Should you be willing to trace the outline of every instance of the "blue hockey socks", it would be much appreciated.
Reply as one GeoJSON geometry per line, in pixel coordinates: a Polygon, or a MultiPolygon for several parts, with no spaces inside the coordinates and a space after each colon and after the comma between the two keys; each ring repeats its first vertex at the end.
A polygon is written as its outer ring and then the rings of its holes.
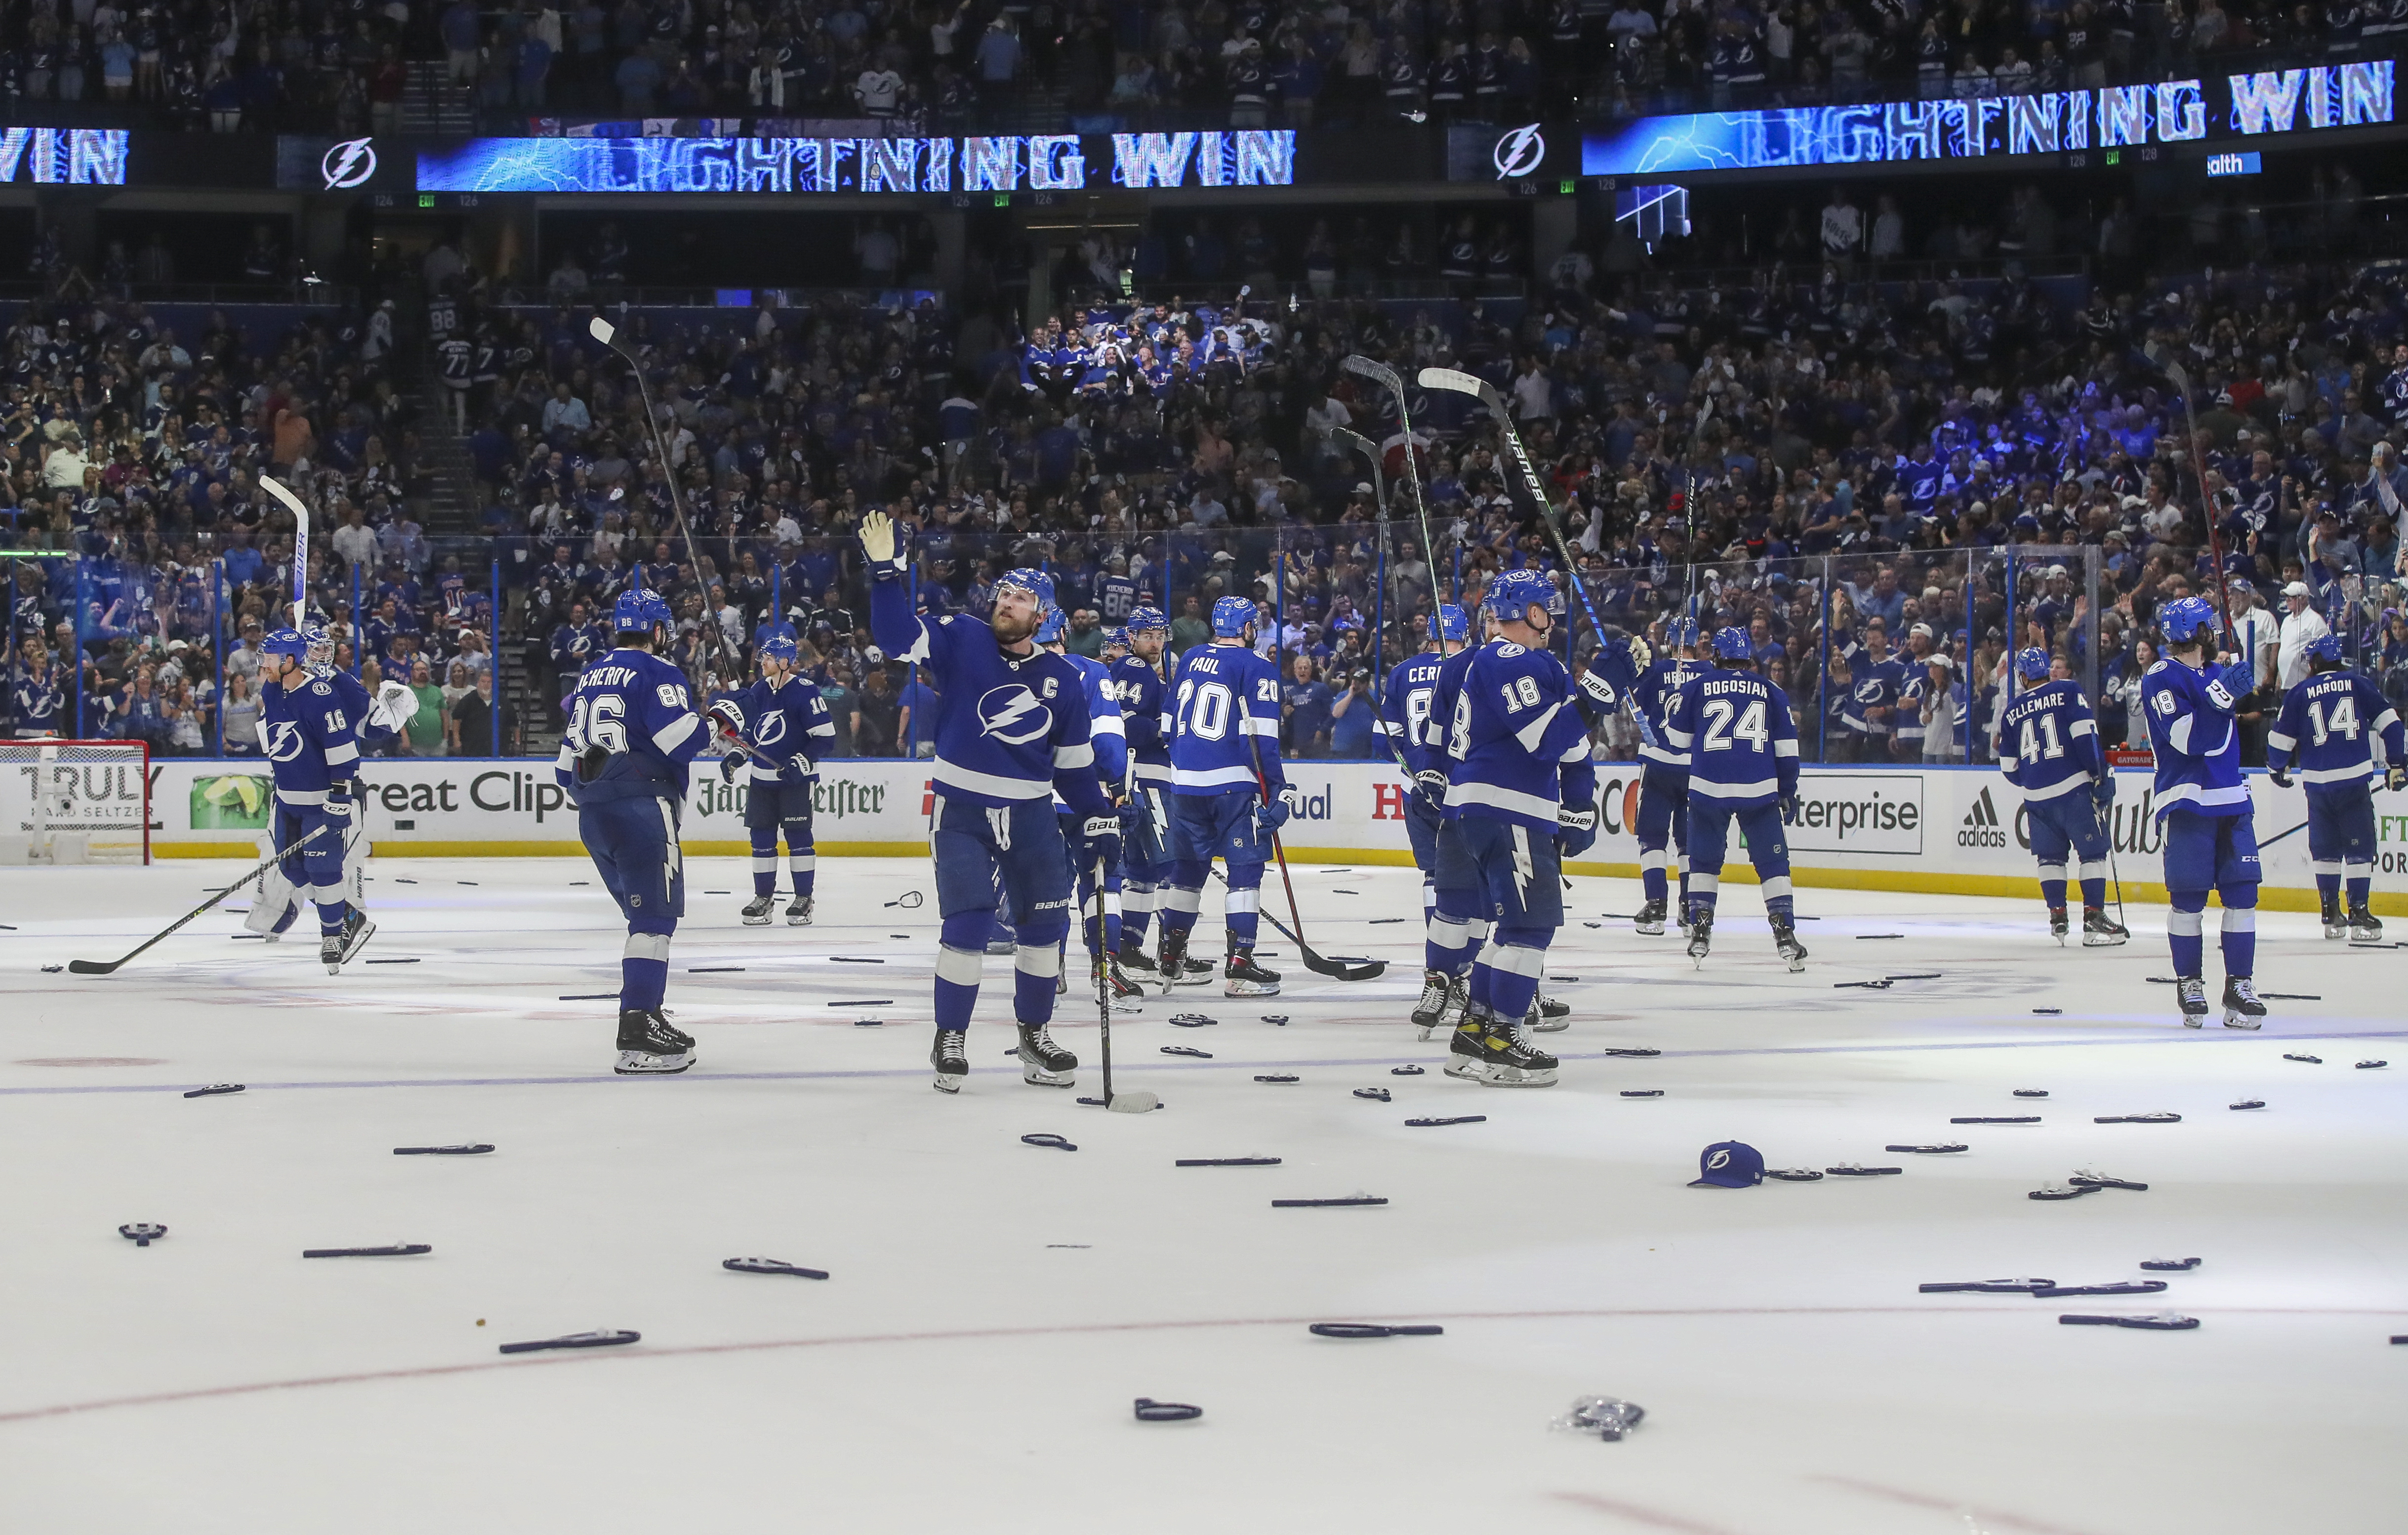
{"type": "Polygon", "coordinates": [[[1227,869],[1228,887],[1225,906],[1225,920],[1230,951],[1247,953],[1255,947],[1259,923],[1260,889],[1265,866],[1259,863],[1231,863],[1227,869]]]}
{"type": "Polygon", "coordinates": [[[2198,977],[2202,975],[2204,892],[2171,892],[2170,897],[2172,908],[2168,916],[2168,932],[2171,956],[2177,977],[2198,977]]]}
{"type": "Polygon", "coordinates": [[[668,934],[630,932],[623,952],[621,1010],[651,1011],[661,1007],[665,997],[670,939],[668,934]]]}
{"type": "Polygon", "coordinates": [[[1470,994],[1474,1000],[1484,1002],[1493,1017],[1509,1024],[1525,1018],[1533,1005],[1543,971],[1546,946],[1553,935],[1546,927],[1498,927],[1473,962],[1470,994]]]}
{"type": "Polygon", "coordinates": [[[2080,882],[2084,904],[2086,910],[2097,911],[2104,908],[2106,881],[2097,878],[2083,878],[2080,882]]]}
{"type": "Polygon", "coordinates": [[[933,1005],[933,1020],[939,1029],[965,1029],[968,1026],[978,996],[986,939],[995,925],[993,912],[979,910],[944,918],[940,927],[940,945],[937,961],[933,1005]]]}
{"type": "Polygon", "coordinates": [[[2063,877],[2053,879],[2043,879],[2040,882],[2044,903],[2052,912],[2065,909],[2068,882],[2063,877]]]}
{"type": "MultiPolygon", "coordinates": [[[[2348,876],[2346,882],[2346,891],[2349,907],[2354,910],[2364,907],[2370,899],[2371,884],[2371,874],[2354,873],[2348,876]]],[[[2352,866],[2358,868],[2365,868],[2369,866],[2352,866]]]]}
{"type": "Polygon", "coordinates": [[[2254,976],[2255,931],[2257,889],[2253,885],[2244,892],[2226,897],[2220,929],[2220,945],[2225,972],[2228,978],[2249,978],[2254,976]]]}

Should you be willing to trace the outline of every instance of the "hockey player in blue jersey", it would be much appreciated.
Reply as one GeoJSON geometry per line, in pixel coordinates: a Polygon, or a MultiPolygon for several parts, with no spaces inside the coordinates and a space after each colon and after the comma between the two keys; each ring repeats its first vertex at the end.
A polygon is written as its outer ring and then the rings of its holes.
{"type": "Polygon", "coordinates": [[[2252,668],[2244,659],[2210,673],[2210,642],[2221,632],[2214,607],[2203,597],[2184,597],[2159,607],[2156,619],[2166,642],[2165,653],[2143,677],[2141,702],[2155,755],[2155,805],[2162,834],[2164,881],[2170,898],[2168,931],[2184,1026],[2202,1028],[2209,1008],[2203,983],[2203,913],[2208,892],[2214,888],[2223,909],[2220,944],[2227,980],[2223,997],[2225,1027],[2257,1030],[2268,1011],[2254,990],[2255,922],[2261,874],[2251,800],[2239,762],[2238,702],[2251,688],[2252,668]]]}
{"type": "Polygon", "coordinates": [[[2127,929],[2105,914],[2105,893],[2114,780],[2104,759],[2092,709],[2063,666],[2043,650],[2033,646],[2016,653],[2015,670],[2029,689],[2007,707],[2000,729],[2000,767],[2007,781],[2023,795],[2029,844],[2036,858],[2052,935],[2062,944],[2070,932],[2066,867],[2069,852],[2079,855],[2078,878],[2084,904],[2083,940],[2085,947],[2121,945],[2129,937],[2127,929]]]}
{"type": "Polygon", "coordinates": [[[1033,638],[1054,595],[1051,578],[1034,568],[1010,570],[997,581],[989,621],[953,612],[924,623],[913,610],[897,528],[886,513],[873,509],[861,520],[860,537],[871,575],[872,635],[890,656],[918,664],[948,702],[937,725],[930,827],[941,920],[933,1008],[936,1035],[930,1056],[939,1091],[958,1092],[968,1072],[966,1043],[999,893],[1008,891],[1015,917],[1013,1007],[1025,1082],[1053,1087],[1071,1086],[1078,1059],[1049,1034],[1071,898],[1068,856],[1051,800],[1054,789],[1084,820],[1079,829],[1090,851],[1116,856],[1119,821],[1096,774],[1082,675],[1063,658],[1039,649],[1033,638]]]}
{"type": "MultiPolygon", "coordinates": [[[[1057,792],[1054,800],[1075,884],[1091,979],[1104,983],[1116,1002],[1142,992],[1114,962],[1123,929],[1122,897],[1125,835],[1111,845],[1108,856],[1089,845],[1082,833],[1083,814],[1070,810],[1057,792]],[[1096,902],[1097,915],[1091,920],[1084,916],[1091,899],[1096,902]],[[1099,859],[1104,869],[1100,891],[1096,881],[1099,859]]],[[[1039,646],[1066,660],[1082,674],[1098,782],[1117,812],[1125,809],[1129,793],[1129,761],[1124,719],[1109,667],[1102,661],[1071,654],[1067,650],[1068,617],[1058,606],[1049,609],[1036,637],[1039,646]]],[[[1057,995],[1068,994],[1067,971],[1057,978],[1057,995]]]]}
{"type": "MultiPolygon", "coordinates": [[[[1168,618],[1158,609],[1142,606],[1131,611],[1126,628],[1127,653],[1111,663],[1111,677],[1131,760],[1133,793],[1123,812],[1125,870],[1119,961],[1124,972],[1140,980],[1158,973],[1156,963],[1145,951],[1148,928],[1172,871],[1168,843],[1174,787],[1168,736],[1168,691],[1160,666],[1168,637],[1168,618]]],[[[1191,968],[1209,976],[1211,967],[1191,962],[1191,968]]]]}
{"type": "MultiPolygon", "coordinates": [[[[1556,1082],[1557,1059],[1531,1043],[1527,1025],[1551,940],[1563,921],[1561,863],[1593,846],[1597,828],[1596,782],[1589,735],[1570,673],[1547,648],[1563,598],[1547,575],[1525,568],[1494,577],[1483,601],[1493,626],[1490,641],[1443,664],[1431,701],[1430,731],[1443,753],[1448,778],[1444,814],[1458,839],[1441,848],[1442,861],[1460,854],[1472,866],[1490,930],[1471,966],[1467,1007],[1450,1040],[1448,1075],[1487,1085],[1539,1088],[1556,1082]]],[[[1598,655],[1600,676],[1617,695],[1636,681],[1645,651],[1627,643],[1608,645],[1598,655]]],[[[1437,878],[1443,910],[1459,877],[1443,868],[1437,878]]]]}
{"type": "Polygon", "coordinates": [[[308,668],[308,638],[296,629],[283,628],[267,635],[262,648],[259,735],[276,786],[271,837],[277,850],[296,848],[274,872],[281,882],[253,902],[268,908],[272,924],[290,921],[290,901],[305,898],[316,907],[320,924],[322,961],[333,974],[374,934],[374,925],[346,898],[345,843],[356,813],[353,789],[362,724],[351,696],[308,668]]]}
{"type": "Polygon", "coordinates": [[[627,923],[614,1071],[625,1075],[679,1073],[693,1065],[695,1040],[669,1024],[664,1010],[669,943],[683,911],[685,887],[679,831],[692,762],[709,739],[681,672],[659,653],[674,623],[667,602],[652,592],[633,587],[613,603],[613,649],[586,667],[566,701],[567,722],[553,774],[578,809],[580,837],[627,923]]]}
{"type": "Polygon", "coordinates": [[[1699,626],[1695,617],[1670,619],[1663,634],[1668,653],[1655,660],[1633,691],[1633,704],[1650,728],[1641,740],[1641,782],[1634,832],[1639,845],[1643,903],[1636,917],[1636,932],[1656,936],[1665,932],[1669,897],[1675,894],[1669,869],[1677,854],[1677,904],[1672,908],[1684,931],[1687,925],[1691,868],[1687,817],[1687,777],[1684,756],[1663,743],[1664,713],[1683,685],[1710,669],[1698,654],[1699,626]]]}
{"type": "MultiPolygon", "coordinates": [[[[336,645],[325,627],[310,621],[300,628],[305,646],[303,668],[310,684],[322,684],[335,698],[335,710],[351,723],[354,746],[373,749],[396,736],[418,711],[417,696],[404,682],[385,680],[372,698],[363,682],[334,666],[336,645]]],[[[335,775],[343,795],[331,802],[348,806],[348,814],[337,812],[342,859],[338,882],[343,899],[367,927],[364,866],[370,851],[364,821],[365,797],[357,783],[359,757],[354,753],[346,771],[335,775]]],[[[295,924],[310,900],[280,866],[264,876],[244,924],[273,943],[295,924]]]]}
{"type": "Polygon", "coordinates": [[[1743,629],[1725,627],[1712,637],[1716,667],[1684,682],[1666,710],[1663,736],[1668,748],[1686,755],[1692,883],[1688,954],[1700,967],[1709,951],[1730,824],[1738,822],[1756,874],[1778,953],[1793,971],[1801,970],[1808,953],[1796,936],[1792,884],[1784,825],[1794,823],[1798,809],[1799,749],[1787,697],[1781,688],[1755,673],[1754,648],[1743,629]]]}
{"type": "Polygon", "coordinates": [[[1476,897],[1441,919],[1437,899],[1438,839],[1443,825],[1447,773],[1443,748],[1430,744],[1430,709],[1444,660],[1462,652],[1469,639],[1469,621],[1462,608],[1447,603],[1435,609],[1426,638],[1430,648],[1398,664],[1386,681],[1379,730],[1395,753],[1406,783],[1403,812],[1413,860],[1422,874],[1426,933],[1425,989],[1410,1017],[1425,1040],[1450,1015],[1459,1015],[1469,1001],[1469,970],[1476,941],[1467,924],[1467,914],[1478,911],[1476,897]]]}
{"type": "Polygon", "coordinates": [[[783,831],[793,895],[785,914],[789,925],[807,925],[812,922],[816,864],[812,800],[819,777],[815,759],[835,743],[836,728],[819,689],[800,674],[798,645],[792,625],[780,624],[760,643],[755,656],[762,677],[742,693],[709,706],[714,724],[750,743],[775,767],[732,749],[720,760],[719,770],[726,782],[747,781],[744,820],[751,840],[753,897],[741,911],[745,925],[768,925],[774,902],[780,833],[783,831]]]}
{"type": "Polygon", "coordinates": [[[2408,739],[2397,711],[2377,685],[2361,674],[2345,668],[2338,638],[2329,634],[2308,642],[2304,652],[2312,672],[2289,689],[2267,740],[2269,770],[2274,783],[2287,787],[2294,775],[2302,784],[2308,805],[2308,836],[2326,940],[2346,937],[2352,944],[2379,944],[2384,929],[2370,909],[2371,877],[2378,845],[2372,787],[2377,780],[2389,791],[2408,786],[2408,739]],[[2340,897],[2344,878],[2348,885],[2345,925],[2340,897]],[[2377,768],[2372,748],[2382,743],[2384,766],[2377,768]]]}
{"type": "Polygon", "coordinates": [[[1225,996],[1277,996],[1281,977],[1254,961],[1261,883],[1275,833],[1294,810],[1279,752],[1281,688],[1273,665],[1252,649],[1256,610],[1247,598],[1222,596],[1211,608],[1212,642],[1184,653],[1172,681],[1170,753],[1173,775],[1170,882],[1160,908],[1163,930],[1159,974],[1166,988],[1188,982],[1186,952],[1212,861],[1226,862],[1225,996]]]}

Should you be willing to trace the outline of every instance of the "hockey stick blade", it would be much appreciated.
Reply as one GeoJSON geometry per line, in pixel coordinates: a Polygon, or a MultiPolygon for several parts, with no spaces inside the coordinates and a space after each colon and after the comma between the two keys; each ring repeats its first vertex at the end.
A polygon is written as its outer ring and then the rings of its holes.
{"type": "Polygon", "coordinates": [[[1499,402],[1493,386],[1475,375],[1451,368],[1431,366],[1421,369],[1415,380],[1425,389],[1436,389],[1477,396],[1493,409],[1497,408],[1499,402]]]}
{"type": "Polygon", "coordinates": [[[1332,958],[1322,955],[1266,909],[1258,914],[1297,945],[1303,962],[1308,969],[1345,982],[1362,982],[1379,978],[1388,966],[1386,961],[1332,958]]]}
{"type": "Polygon", "coordinates": [[[616,329],[608,320],[596,314],[589,323],[589,335],[607,347],[613,346],[616,329]]]}
{"type": "Polygon", "coordinates": [[[258,478],[260,483],[274,498],[297,516],[308,516],[306,506],[295,493],[277,480],[262,473],[258,478]]]}

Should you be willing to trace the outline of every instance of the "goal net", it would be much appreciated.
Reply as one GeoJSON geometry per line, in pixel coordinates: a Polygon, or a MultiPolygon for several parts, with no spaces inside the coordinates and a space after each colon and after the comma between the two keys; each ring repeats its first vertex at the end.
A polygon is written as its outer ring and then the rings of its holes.
{"type": "Polygon", "coordinates": [[[149,862],[150,820],[149,748],[136,740],[0,739],[0,863],[149,862]]]}

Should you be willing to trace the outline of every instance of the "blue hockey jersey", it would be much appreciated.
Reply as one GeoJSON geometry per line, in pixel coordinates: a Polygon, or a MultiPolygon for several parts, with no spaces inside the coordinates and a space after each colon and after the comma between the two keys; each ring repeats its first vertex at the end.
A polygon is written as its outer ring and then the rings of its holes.
{"type": "Polygon", "coordinates": [[[1640,757],[1650,772],[1677,775],[1685,771],[1685,753],[1671,749],[1662,739],[1666,712],[1681,687],[1712,668],[1704,660],[1664,657],[1653,661],[1633,692],[1633,702],[1650,729],[1640,744],[1640,757]]]}
{"type": "Polygon", "coordinates": [[[685,677],[668,661],[640,649],[619,648],[587,667],[567,700],[568,722],[554,767],[555,779],[580,806],[646,797],[683,800],[690,764],[707,741],[707,734],[690,698],[685,677]]]}
{"type": "Polygon", "coordinates": [[[1473,815],[1555,833],[1562,806],[1595,806],[1596,781],[1586,724],[1570,673],[1553,654],[1498,638],[1444,662],[1431,702],[1431,731],[1440,737],[1450,782],[1443,813],[1451,820],[1473,815]]]}
{"type": "Polygon", "coordinates": [[[1282,722],[1279,677],[1269,661],[1239,644],[1215,643],[1192,647],[1182,655],[1172,683],[1172,733],[1169,750],[1175,792],[1193,795],[1256,794],[1256,751],[1270,796],[1276,797],[1286,783],[1278,746],[1282,722]]]}
{"type": "Polygon", "coordinates": [[[2267,739],[2269,767],[2282,769],[2297,758],[2296,777],[2311,790],[2361,785],[2376,772],[2372,746],[2380,738],[2387,764],[2408,762],[2402,722],[2390,702],[2372,681],[2355,671],[2342,670],[2314,674],[2290,687],[2267,739]]]}
{"type": "Polygon", "coordinates": [[[747,763],[746,773],[749,782],[815,782],[818,777],[815,763],[834,743],[837,729],[820,690],[807,680],[791,674],[775,686],[765,677],[734,696],[744,721],[743,739],[783,766],[774,769],[755,761],[747,763]],[[805,768],[798,757],[814,765],[805,768]]]}
{"type": "Polygon", "coordinates": [[[924,623],[913,610],[909,588],[898,579],[880,579],[871,585],[872,635],[892,658],[918,663],[949,703],[938,723],[932,780],[943,794],[992,809],[1051,796],[1057,787],[1069,807],[1091,816],[1110,812],[1096,774],[1084,676],[1066,658],[1034,647],[1025,655],[1006,654],[985,622],[965,613],[948,614],[924,623]]]}
{"type": "Polygon", "coordinates": [[[1729,808],[1766,804],[1796,794],[1799,770],[1799,745],[1788,702],[1782,689],[1754,672],[1711,669],[1683,684],[1667,710],[1664,731],[1667,746],[1684,755],[1692,804],[1705,799],[1729,808]]]}
{"type": "Polygon", "coordinates": [[[1133,653],[1110,664],[1111,685],[1121,712],[1123,729],[1135,778],[1140,782],[1170,787],[1172,777],[1165,707],[1168,691],[1158,670],[1133,653]]]}
{"type": "Polygon", "coordinates": [[[2054,798],[2086,786],[2106,771],[2093,711],[2075,682],[2067,680],[2048,682],[2016,697],[2003,715],[2000,739],[2000,768],[2009,782],[2020,790],[2027,802],[2054,798]]]}
{"type": "Polygon", "coordinates": [[[1434,768],[1444,769],[1443,757],[1428,742],[1430,711],[1444,657],[1435,651],[1411,656],[1394,667],[1385,684],[1379,731],[1396,750],[1407,778],[1434,768]]]}
{"type": "Polygon", "coordinates": [[[49,666],[39,677],[28,668],[14,680],[13,693],[14,732],[22,738],[59,734],[66,698],[60,681],[70,675],[58,666],[49,666]]]}
{"type": "MultiPolygon", "coordinates": [[[[344,712],[353,723],[354,745],[371,748],[380,745],[400,733],[396,727],[381,723],[373,710],[374,698],[361,681],[349,673],[331,667],[322,672],[313,671],[312,677],[327,681],[342,702],[344,712]]],[[[353,771],[336,775],[338,779],[356,776],[356,755],[353,771]]]]}
{"type": "MultiPolygon", "coordinates": [[[[1119,704],[1109,667],[1099,660],[1068,653],[1065,657],[1080,671],[1089,714],[1090,740],[1094,752],[1096,774],[1107,796],[1119,797],[1127,794],[1129,759],[1123,711],[1119,704]]],[[[1054,798],[1057,809],[1068,809],[1057,789],[1054,798]]]]}
{"type": "Polygon", "coordinates": [[[2155,755],[2155,802],[2157,820],[2178,808],[2217,817],[2250,814],[2251,804],[2239,762],[2239,733],[2234,717],[2236,701],[2220,681],[2181,662],[2161,658],[2143,676],[2142,705],[2155,755]]]}
{"type": "Polygon", "coordinates": [[[1896,725],[1899,701],[1904,687],[1904,670],[1894,658],[1876,663],[1860,655],[1854,664],[1854,681],[1842,717],[1847,728],[1858,734],[1877,738],[1890,736],[1896,725]]]}
{"type": "Polygon", "coordinates": [[[353,711],[354,705],[329,678],[306,676],[290,686],[262,682],[258,728],[263,750],[268,760],[278,798],[289,805],[323,805],[332,783],[354,777],[359,753],[355,733],[360,721],[353,711]]]}

